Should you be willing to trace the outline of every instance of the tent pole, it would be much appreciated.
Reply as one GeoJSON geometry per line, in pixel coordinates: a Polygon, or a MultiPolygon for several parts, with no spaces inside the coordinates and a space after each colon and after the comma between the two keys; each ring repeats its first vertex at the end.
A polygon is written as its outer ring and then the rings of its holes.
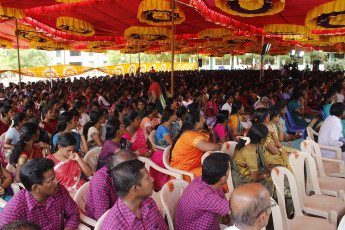
{"type": "MultiPolygon", "coordinates": [[[[264,75],[263,60],[264,57],[262,53],[261,55],[261,59],[260,74],[260,83],[262,83],[263,75],[264,75]]],[[[264,45],[264,35],[262,35],[262,49],[264,45]]]]}
{"type": "Polygon", "coordinates": [[[50,79],[51,87],[52,89],[53,87],[52,77],[51,66],[49,66],[50,75],[50,79]]]}
{"type": "Polygon", "coordinates": [[[16,35],[17,49],[17,53],[18,57],[17,58],[18,62],[19,76],[19,88],[21,91],[21,71],[20,58],[19,43],[19,38],[18,23],[16,18],[16,35]]]}
{"type": "Polygon", "coordinates": [[[174,23],[175,13],[176,4],[175,0],[173,0],[171,1],[172,15],[171,13],[172,21],[172,50],[171,67],[171,96],[174,97],[174,58],[175,52],[174,54],[175,46],[175,41],[174,37],[175,33],[175,27],[174,23]]]}
{"type": "Polygon", "coordinates": [[[139,68],[139,72],[138,76],[140,77],[141,73],[140,63],[141,65],[140,60],[140,56],[139,43],[138,44],[138,57],[139,65],[138,70],[139,68]]]}

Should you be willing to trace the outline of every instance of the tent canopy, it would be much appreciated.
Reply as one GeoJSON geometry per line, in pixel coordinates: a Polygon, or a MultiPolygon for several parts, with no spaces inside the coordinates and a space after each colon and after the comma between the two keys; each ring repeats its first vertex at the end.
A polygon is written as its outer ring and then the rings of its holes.
{"type": "MultiPolygon", "coordinates": [[[[143,1],[133,0],[120,1],[110,0],[86,0],[75,3],[63,3],[53,0],[0,0],[1,6],[5,7],[22,8],[27,16],[19,20],[19,24],[30,25],[37,30],[47,32],[47,36],[51,37],[56,42],[63,42],[73,47],[78,50],[86,49],[88,41],[110,41],[116,43],[110,49],[116,50],[121,49],[128,43],[124,38],[125,31],[132,26],[141,26],[146,27],[151,26],[146,23],[140,21],[137,17],[139,5],[143,1]],[[95,30],[93,36],[83,36],[61,31],[57,26],[58,17],[67,17],[79,19],[91,24],[95,30]]],[[[281,1],[286,2],[281,12],[271,15],[252,17],[242,17],[229,14],[216,6],[216,2],[226,0],[179,0],[193,7],[189,7],[178,3],[178,6],[184,13],[185,19],[182,23],[176,26],[176,39],[186,39],[191,41],[190,47],[195,47],[195,43],[204,43],[206,40],[198,40],[198,33],[204,29],[217,28],[230,28],[235,30],[235,35],[262,35],[264,26],[268,24],[291,24],[303,26],[305,25],[306,16],[310,10],[325,3],[332,2],[332,0],[268,0],[274,3],[281,1]]],[[[15,49],[15,24],[14,20],[4,20],[0,25],[0,38],[8,39],[12,41],[15,49]]],[[[345,29],[340,28],[336,30],[312,31],[315,34],[323,34],[328,37],[335,34],[345,34],[345,29]]],[[[150,50],[160,49],[161,45],[156,42],[151,42],[150,50]]],[[[21,39],[20,44],[21,48],[29,48],[29,42],[21,39]]],[[[278,41],[282,40],[281,36],[276,36],[271,38],[278,41]]],[[[211,40],[219,41],[223,39],[216,38],[212,38],[207,41],[211,40]]],[[[154,0],[157,1],[166,1],[164,0],[154,0]]],[[[233,1],[242,1],[240,0],[230,0],[233,1]]],[[[242,45],[241,49],[245,49],[242,45]]]]}

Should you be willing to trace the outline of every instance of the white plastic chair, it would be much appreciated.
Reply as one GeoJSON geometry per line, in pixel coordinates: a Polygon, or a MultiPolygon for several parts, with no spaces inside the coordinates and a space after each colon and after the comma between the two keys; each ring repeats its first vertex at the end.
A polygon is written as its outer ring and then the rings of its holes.
{"type": "Polygon", "coordinates": [[[74,200],[75,202],[82,211],[83,213],[80,213],[80,221],[84,223],[94,227],[95,226],[97,221],[83,214],[84,213],[85,213],[85,208],[87,201],[87,195],[89,188],[90,182],[88,182],[84,184],[79,188],[74,197],[74,200]]]}
{"type": "Polygon", "coordinates": [[[316,163],[320,176],[327,176],[325,175],[336,177],[345,177],[345,163],[343,160],[335,159],[324,157],[322,156],[320,147],[319,146],[315,141],[311,140],[306,140],[301,143],[301,150],[304,152],[310,153],[314,159],[316,163]],[[324,164],[326,164],[334,168],[339,167],[339,172],[335,173],[326,172],[325,169],[324,164]]]}
{"type": "MultiPolygon", "coordinates": [[[[25,189],[24,185],[22,183],[18,183],[14,181],[11,185],[11,187],[13,191],[14,194],[17,194],[21,189],[25,189]]],[[[7,170],[14,175],[15,175],[16,168],[12,165],[10,164],[9,163],[6,167],[7,170]]]]}
{"type": "Polygon", "coordinates": [[[155,140],[156,130],[152,130],[149,136],[149,140],[154,149],[159,150],[163,150],[164,152],[165,148],[164,147],[157,145],[156,146],[155,140]]]}
{"type": "MultiPolygon", "coordinates": [[[[156,170],[163,173],[174,177],[177,179],[183,179],[183,176],[180,174],[166,169],[162,168],[156,164],[151,160],[149,158],[143,157],[138,157],[140,161],[144,162],[146,168],[149,172],[151,167],[156,170]]],[[[161,202],[160,196],[160,192],[157,192],[153,191],[152,197],[156,203],[160,212],[163,217],[166,215],[165,212],[163,205],[161,202]]]]}
{"type": "Polygon", "coordinates": [[[167,217],[169,228],[170,230],[174,230],[175,222],[175,216],[178,203],[181,196],[184,190],[188,185],[187,181],[175,179],[166,183],[163,187],[160,195],[163,206],[167,217]]]}
{"type": "MultiPolygon", "coordinates": [[[[234,187],[232,179],[231,168],[231,164],[230,166],[230,170],[229,175],[227,180],[227,184],[229,192],[225,193],[225,198],[229,200],[230,198],[230,196],[234,189],[234,187]]],[[[201,161],[202,165],[204,161],[206,157],[207,157],[211,154],[217,152],[223,153],[221,152],[223,151],[207,151],[209,152],[205,152],[202,157],[201,161]]]]}
{"type": "MultiPolygon", "coordinates": [[[[342,153],[341,148],[337,147],[331,146],[320,144],[318,142],[320,149],[330,150],[335,152],[335,159],[343,160],[342,157],[342,153]]],[[[315,142],[314,134],[316,136],[318,136],[318,133],[311,128],[312,127],[307,127],[307,133],[308,135],[307,140],[311,140],[315,142]]]]}
{"type": "Polygon", "coordinates": [[[97,222],[96,226],[95,226],[94,230],[100,230],[101,228],[101,226],[105,218],[109,211],[108,209],[99,219],[97,222]]]}
{"type": "Polygon", "coordinates": [[[98,161],[100,153],[101,153],[102,147],[96,147],[98,148],[91,149],[84,157],[85,162],[89,163],[88,164],[95,173],[97,170],[98,161]]]}
{"type": "Polygon", "coordinates": [[[336,230],[345,230],[345,215],[341,220],[338,226],[338,229],[336,230]]]}
{"type": "MultiPolygon", "coordinates": [[[[316,175],[318,176],[318,181],[322,194],[339,197],[345,201],[345,179],[341,178],[326,176],[322,160],[326,160],[329,161],[334,162],[341,165],[340,168],[341,172],[343,170],[342,167],[344,167],[344,162],[339,162],[343,160],[330,159],[322,157],[319,145],[314,142],[310,140],[301,142],[301,149],[305,152],[309,153],[313,156],[315,161],[317,164],[318,171],[316,175]]],[[[306,191],[308,195],[314,189],[310,185],[310,183],[307,183],[306,191]]]]}
{"type": "Polygon", "coordinates": [[[222,145],[221,152],[229,154],[231,156],[231,160],[233,156],[236,148],[237,142],[233,141],[229,141],[227,142],[226,142],[222,145]]]}
{"type": "MultiPolygon", "coordinates": [[[[271,208],[271,213],[273,221],[274,229],[275,230],[289,230],[285,228],[284,227],[283,222],[283,218],[284,218],[281,213],[280,208],[276,201],[271,197],[271,204],[274,205],[272,204],[276,203],[276,205],[272,207],[271,208]]],[[[286,222],[288,221],[286,220],[285,220],[286,222]]]]}
{"type": "Polygon", "coordinates": [[[333,197],[325,195],[321,193],[318,181],[317,174],[316,166],[314,160],[310,154],[302,152],[298,152],[290,155],[289,160],[291,166],[297,183],[297,187],[299,191],[299,195],[301,199],[302,210],[307,213],[313,215],[323,217],[330,220],[330,223],[337,224],[337,219],[345,213],[345,202],[341,199],[337,197],[333,197]],[[316,194],[308,196],[305,189],[305,173],[304,175],[305,165],[309,180],[316,194]]]}
{"type": "Polygon", "coordinates": [[[163,161],[165,168],[173,172],[188,176],[191,178],[191,182],[195,178],[194,174],[186,171],[174,168],[170,166],[170,159],[169,161],[170,155],[170,151],[172,146],[170,145],[164,150],[163,157],[163,161]]]}
{"type": "Polygon", "coordinates": [[[328,220],[321,218],[306,216],[303,214],[302,209],[301,198],[300,198],[296,182],[294,177],[292,173],[287,169],[283,167],[277,167],[272,170],[271,174],[274,184],[276,188],[276,192],[278,197],[278,202],[282,218],[283,230],[299,230],[303,229],[322,230],[336,230],[336,225],[332,224],[328,220]],[[291,192],[295,213],[293,219],[287,219],[284,191],[284,178],[287,177],[289,184],[291,192]]]}

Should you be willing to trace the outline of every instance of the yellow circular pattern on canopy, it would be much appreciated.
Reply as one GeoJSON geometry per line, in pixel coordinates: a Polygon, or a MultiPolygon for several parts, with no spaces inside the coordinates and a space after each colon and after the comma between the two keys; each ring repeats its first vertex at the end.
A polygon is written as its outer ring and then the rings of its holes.
{"type": "MultiPolygon", "coordinates": [[[[164,0],[145,0],[140,3],[138,10],[137,18],[142,22],[144,22],[150,25],[160,26],[171,25],[172,19],[172,10],[170,5],[170,1],[164,0]]],[[[174,21],[175,24],[181,24],[185,19],[185,15],[183,11],[177,6],[175,10],[175,14],[174,21]]]]}
{"type": "Polygon", "coordinates": [[[56,27],[61,30],[68,33],[75,35],[84,36],[91,36],[95,34],[95,31],[93,25],[90,23],[79,19],[68,17],[58,17],[57,20],[56,27]]]}

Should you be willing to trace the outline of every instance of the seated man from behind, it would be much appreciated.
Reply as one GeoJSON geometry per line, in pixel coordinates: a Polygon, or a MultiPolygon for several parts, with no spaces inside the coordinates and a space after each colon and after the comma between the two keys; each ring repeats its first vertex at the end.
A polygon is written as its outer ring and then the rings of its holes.
{"type": "Polygon", "coordinates": [[[230,227],[224,230],[260,230],[267,226],[271,212],[271,208],[278,204],[271,205],[271,201],[269,192],[266,187],[260,184],[256,183],[250,183],[239,186],[235,189],[231,195],[230,200],[230,204],[232,220],[234,223],[234,225],[230,227]]]}
{"type": "Polygon", "coordinates": [[[34,223],[26,221],[16,220],[18,221],[12,222],[7,224],[1,228],[0,229],[1,230],[42,230],[42,228],[38,225],[34,223]]]}
{"type": "Polygon", "coordinates": [[[87,202],[85,208],[85,215],[93,219],[97,220],[109,209],[113,207],[116,202],[118,198],[117,192],[112,179],[108,173],[119,164],[125,161],[133,160],[137,158],[136,154],[130,151],[126,150],[121,150],[118,152],[107,161],[107,165],[98,170],[91,179],[89,188],[87,196],[87,202]]]}
{"type": "Polygon", "coordinates": [[[213,229],[220,229],[219,215],[226,216],[230,210],[229,203],[225,198],[222,186],[227,183],[227,181],[230,171],[230,155],[223,153],[213,153],[205,159],[202,166],[202,175],[194,179],[188,186],[183,193],[178,204],[175,219],[175,226],[176,230],[213,229]]]}
{"type": "MultiPolygon", "coordinates": [[[[338,102],[338,103],[333,104],[330,109],[330,116],[328,116],[322,124],[320,130],[319,129],[318,143],[320,144],[332,146],[341,148],[343,153],[343,160],[345,160],[345,144],[343,138],[343,131],[342,122],[341,120],[345,118],[345,105],[342,103],[338,102]]],[[[323,149],[321,151],[323,156],[326,157],[331,158],[335,158],[335,152],[331,150],[327,150],[323,149]]]]}
{"type": "Polygon", "coordinates": [[[44,158],[34,158],[25,164],[20,171],[20,178],[25,188],[15,195],[7,204],[3,209],[0,216],[0,227],[12,222],[19,220],[28,221],[32,222],[40,226],[43,230],[62,229],[68,230],[77,229],[79,222],[79,215],[78,208],[66,189],[59,182],[56,178],[54,170],[54,163],[52,160],[44,158]]]}
{"type": "Polygon", "coordinates": [[[132,160],[123,162],[113,169],[110,174],[113,179],[116,190],[119,197],[116,203],[110,210],[106,216],[101,227],[102,230],[111,230],[115,229],[128,230],[142,230],[146,229],[151,230],[168,230],[167,225],[161,215],[154,200],[150,197],[153,191],[153,179],[145,167],[145,164],[139,160],[132,160]]]}

